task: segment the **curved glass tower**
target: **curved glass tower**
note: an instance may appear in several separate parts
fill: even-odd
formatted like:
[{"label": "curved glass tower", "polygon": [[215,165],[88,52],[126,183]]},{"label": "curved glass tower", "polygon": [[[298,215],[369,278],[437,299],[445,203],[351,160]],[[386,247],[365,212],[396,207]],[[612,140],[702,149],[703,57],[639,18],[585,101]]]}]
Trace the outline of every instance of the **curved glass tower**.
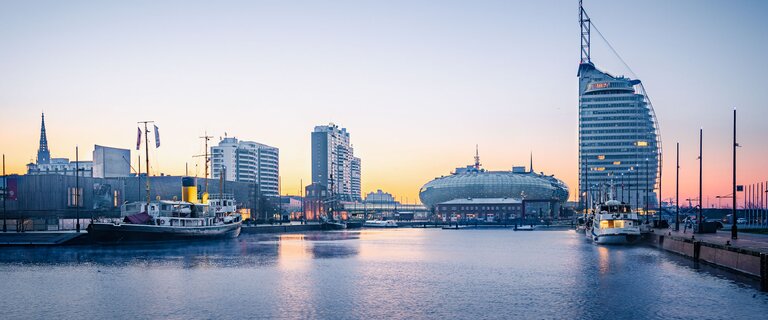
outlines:
[{"label": "curved glass tower", "polygon": [[659,166],[659,150],[657,132],[653,114],[645,96],[639,91],[640,80],[612,76],[599,70],[590,62],[582,62],[579,68],[579,149],[580,194],[588,207],[606,195],[610,184],[614,186],[614,198],[640,209],[645,208],[647,195],[649,208],[656,208],[657,201],[655,192]]},{"label": "curved glass tower", "polygon": [[579,82],[579,198],[581,205],[588,208],[606,199],[609,192],[613,191],[614,199],[627,203],[638,209],[657,208],[656,189],[660,163],[660,142],[655,115],[640,80],[613,76],[596,68],[591,59],[591,20],[579,0],[579,17],[581,29],[581,61],[578,72]]}]

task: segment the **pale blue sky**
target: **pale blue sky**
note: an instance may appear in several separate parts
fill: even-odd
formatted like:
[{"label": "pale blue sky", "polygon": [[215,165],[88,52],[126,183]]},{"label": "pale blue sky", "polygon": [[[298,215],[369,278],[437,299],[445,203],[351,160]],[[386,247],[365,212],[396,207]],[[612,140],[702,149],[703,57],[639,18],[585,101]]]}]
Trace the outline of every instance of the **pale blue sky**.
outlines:
[{"label": "pale blue sky", "polygon": [[[578,1],[0,1],[0,151],[9,154],[10,167],[18,171],[36,152],[40,111],[46,110],[52,155],[73,157],[74,145],[102,144],[129,148],[134,143],[135,121],[155,119],[163,131],[163,147],[156,151],[153,169],[168,173],[183,174],[184,163],[203,150],[198,138],[205,130],[218,137],[224,133],[280,147],[284,193],[297,193],[300,179],[309,180],[309,133],[313,126],[332,121],[349,129],[358,155],[363,159],[363,190],[386,189],[413,200],[422,184],[456,166],[471,163],[475,144],[479,144],[484,164],[492,170],[525,164],[532,149],[537,169],[556,174],[575,189],[577,173],[577,68],[579,53]],[[751,180],[768,179],[768,169],[757,160],[768,156],[766,139],[768,51],[768,1],[610,1],[586,0],[585,5],[593,21],[643,81],[660,118],[667,160],[674,159],[674,141],[682,142],[684,191],[694,193],[698,127],[706,128],[707,189],[712,195],[729,193],[723,183],[728,177],[731,106],[738,106],[740,111],[746,169]],[[616,74],[628,74],[597,36],[593,34],[593,60],[598,67]],[[665,186],[673,186],[670,161],[665,174]]]}]

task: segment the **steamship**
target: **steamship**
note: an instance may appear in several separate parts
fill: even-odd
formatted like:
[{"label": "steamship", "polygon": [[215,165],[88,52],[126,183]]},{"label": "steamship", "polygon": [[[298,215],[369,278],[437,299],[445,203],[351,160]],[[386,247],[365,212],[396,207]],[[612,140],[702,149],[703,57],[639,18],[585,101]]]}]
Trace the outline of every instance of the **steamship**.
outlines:
[{"label": "steamship", "polygon": [[242,218],[236,211],[236,204],[233,197],[220,194],[208,199],[208,193],[202,193],[202,199],[197,199],[197,190],[195,178],[186,177],[182,179],[182,201],[131,202],[121,205],[121,222],[93,222],[87,229],[89,234],[95,242],[104,243],[137,242],[150,242],[174,240],[236,238],[241,232]]}]

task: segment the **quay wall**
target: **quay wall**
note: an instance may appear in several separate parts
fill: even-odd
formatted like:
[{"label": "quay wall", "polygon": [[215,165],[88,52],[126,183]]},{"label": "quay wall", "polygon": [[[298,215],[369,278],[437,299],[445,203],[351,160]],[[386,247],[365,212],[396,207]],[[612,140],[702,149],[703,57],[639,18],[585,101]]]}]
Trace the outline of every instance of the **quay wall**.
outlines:
[{"label": "quay wall", "polygon": [[651,233],[646,235],[646,242],[650,245],[671,252],[691,258],[696,262],[702,262],[706,263],[755,277],[761,280],[761,290],[768,291],[768,254],[757,251],[703,241],[698,239],[682,237],[662,234]]}]

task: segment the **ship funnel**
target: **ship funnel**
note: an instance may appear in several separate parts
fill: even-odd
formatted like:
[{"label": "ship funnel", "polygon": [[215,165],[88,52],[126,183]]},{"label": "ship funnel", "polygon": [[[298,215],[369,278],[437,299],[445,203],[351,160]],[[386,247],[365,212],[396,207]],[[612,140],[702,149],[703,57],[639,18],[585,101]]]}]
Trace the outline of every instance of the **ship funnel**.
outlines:
[{"label": "ship funnel", "polygon": [[192,177],[182,177],[182,201],[193,203],[199,203],[197,196],[197,190],[196,179]]}]

